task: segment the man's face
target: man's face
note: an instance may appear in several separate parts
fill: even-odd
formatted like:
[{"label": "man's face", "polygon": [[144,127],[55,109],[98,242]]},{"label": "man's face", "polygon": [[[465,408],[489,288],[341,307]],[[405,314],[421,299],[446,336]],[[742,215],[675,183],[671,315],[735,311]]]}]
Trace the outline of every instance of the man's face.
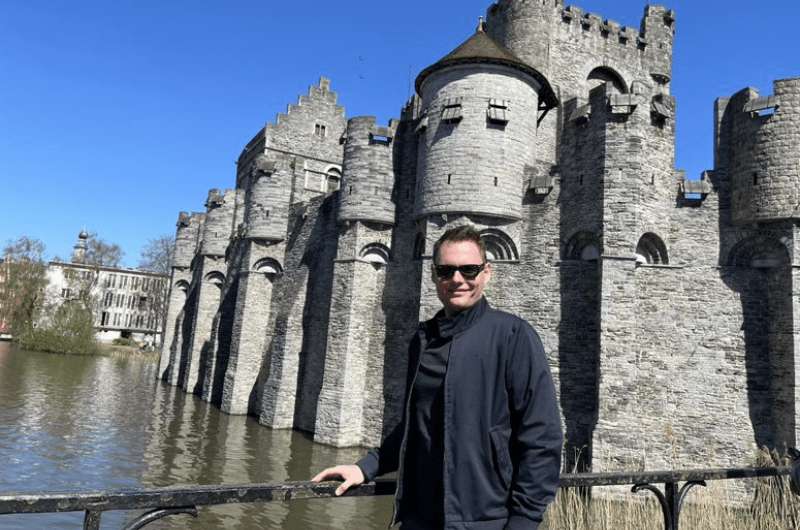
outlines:
[{"label": "man's face", "polygon": [[[457,270],[450,279],[438,278],[434,268],[432,274],[438,296],[444,307],[445,313],[449,316],[467,309],[476,304],[482,297],[484,288],[491,276],[491,266],[487,263],[484,269],[473,279],[467,279]],[[454,266],[469,265],[479,265],[483,263],[478,245],[471,241],[459,241],[457,242],[445,242],[439,247],[436,265],[450,265]]]}]

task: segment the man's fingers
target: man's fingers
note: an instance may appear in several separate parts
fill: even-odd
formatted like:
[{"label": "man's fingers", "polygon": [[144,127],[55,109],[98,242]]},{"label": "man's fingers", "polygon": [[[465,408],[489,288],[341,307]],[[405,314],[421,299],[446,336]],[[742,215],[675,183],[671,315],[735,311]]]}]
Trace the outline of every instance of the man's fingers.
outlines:
[{"label": "man's fingers", "polygon": [[349,479],[344,482],[336,489],[335,494],[336,496],[340,496],[348,490],[354,483],[354,481],[350,479]]}]

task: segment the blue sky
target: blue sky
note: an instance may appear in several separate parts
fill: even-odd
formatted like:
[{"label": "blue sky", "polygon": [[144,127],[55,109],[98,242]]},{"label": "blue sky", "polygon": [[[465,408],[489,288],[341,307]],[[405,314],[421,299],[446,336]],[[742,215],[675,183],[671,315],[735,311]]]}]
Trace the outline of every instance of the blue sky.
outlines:
[{"label": "blue sky", "polygon": [[[371,113],[384,122],[395,116],[410,93],[410,81],[423,68],[450,51],[471,34],[490,0],[299,2],[256,1],[54,0],[0,0],[0,220],[0,244],[24,234],[44,240],[49,256],[68,256],[78,231],[84,226],[124,248],[126,265],[136,265],[141,246],[149,239],[172,231],[179,210],[201,210],[208,188],[233,187],[236,156],[255,132],[324,75],[331,78],[349,117]],[[766,1],[678,0],[666,4],[678,12],[672,91],[677,98],[677,165],[694,178],[712,165],[712,108],[714,99],[750,85],[769,95],[773,79],[800,76],[799,2],[795,0]],[[638,29],[645,2],[630,0],[583,0],[575,5]]]}]

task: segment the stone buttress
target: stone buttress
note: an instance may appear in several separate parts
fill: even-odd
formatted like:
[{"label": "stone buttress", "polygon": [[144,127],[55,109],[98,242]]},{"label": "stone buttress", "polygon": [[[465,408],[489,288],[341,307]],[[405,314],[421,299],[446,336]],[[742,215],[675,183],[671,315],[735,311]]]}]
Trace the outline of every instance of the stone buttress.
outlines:
[{"label": "stone buttress", "polygon": [[192,278],[191,269],[191,263],[197,249],[205,215],[204,213],[191,213],[181,212],[178,217],[172,266],[172,272],[169,291],[162,348],[158,374],[158,378],[167,381],[173,386],[177,384],[177,377],[184,334],[184,328],[185,308]]},{"label": "stone buttress", "polygon": [[395,221],[394,187],[395,183],[393,148],[398,122],[392,121],[388,127],[377,127],[374,117],[357,117],[349,120],[344,140],[343,186],[339,193],[337,222],[339,226],[338,250],[334,265],[328,337],[324,373],[316,415],[315,440],[332,445],[358,445],[369,439],[379,438],[381,432],[364,432],[365,411],[382,413],[382,399],[377,411],[370,411],[366,394],[372,390],[382,397],[385,316],[380,302],[391,257],[392,231]]},{"label": "stone buttress", "polygon": [[286,239],[292,174],[288,159],[282,157],[272,161],[262,154],[241,170],[247,172],[245,205],[244,222],[239,228],[238,251],[241,256],[239,269],[234,273],[238,275],[238,287],[230,350],[222,389],[221,410],[230,414],[256,413],[255,405],[257,392],[256,384],[261,371],[266,346],[272,301],[273,283],[280,280],[283,270],[284,244]]},{"label": "stone buttress", "polygon": [[199,379],[201,367],[212,349],[211,336],[213,320],[219,306],[226,277],[225,253],[232,230],[232,226],[235,209],[236,195],[235,190],[228,190],[223,193],[215,189],[210,191],[207,199],[205,221],[198,251],[193,260],[192,286],[194,303],[191,312],[192,323],[190,336],[184,338],[185,345],[179,372],[178,384],[188,393],[201,393],[203,381]]}]

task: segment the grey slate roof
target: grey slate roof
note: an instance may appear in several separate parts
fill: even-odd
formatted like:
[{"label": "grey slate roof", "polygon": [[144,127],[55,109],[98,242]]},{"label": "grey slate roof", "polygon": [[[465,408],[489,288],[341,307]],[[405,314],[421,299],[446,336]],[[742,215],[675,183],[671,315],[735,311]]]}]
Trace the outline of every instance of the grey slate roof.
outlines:
[{"label": "grey slate roof", "polygon": [[504,65],[521,71],[531,76],[539,82],[541,86],[539,93],[540,107],[550,109],[558,106],[559,102],[548,80],[537,70],[528,65],[509,51],[496,42],[484,32],[482,22],[474,34],[451,52],[434,64],[424,69],[417,78],[415,85],[417,92],[421,93],[421,86],[425,79],[435,72],[451,66],[463,64],[472,64],[479,63]]}]

